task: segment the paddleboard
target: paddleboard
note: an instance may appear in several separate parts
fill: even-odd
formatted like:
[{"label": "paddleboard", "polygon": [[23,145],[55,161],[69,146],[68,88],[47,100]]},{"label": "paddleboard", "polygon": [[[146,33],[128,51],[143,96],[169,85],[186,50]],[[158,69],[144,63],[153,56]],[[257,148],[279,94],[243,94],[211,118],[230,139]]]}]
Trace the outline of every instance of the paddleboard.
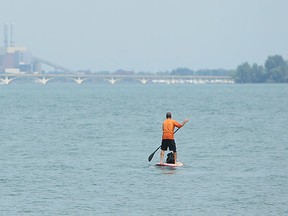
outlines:
[{"label": "paddleboard", "polygon": [[163,164],[157,163],[156,162],[155,166],[161,166],[172,167],[176,167],[183,166],[183,163],[179,162],[175,163],[177,164],[165,163],[161,163]]}]

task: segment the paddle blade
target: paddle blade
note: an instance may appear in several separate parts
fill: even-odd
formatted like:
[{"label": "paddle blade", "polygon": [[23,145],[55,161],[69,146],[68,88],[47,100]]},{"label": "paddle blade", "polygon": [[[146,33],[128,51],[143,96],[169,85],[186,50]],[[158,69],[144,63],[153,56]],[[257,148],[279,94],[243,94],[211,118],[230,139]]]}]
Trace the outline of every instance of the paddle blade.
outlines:
[{"label": "paddle blade", "polygon": [[152,159],[155,153],[154,151],[148,158],[149,163]]},{"label": "paddle blade", "polygon": [[154,155],[158,150],[161,146],[161,144],[148,158],[149,163],[152,159]]}]

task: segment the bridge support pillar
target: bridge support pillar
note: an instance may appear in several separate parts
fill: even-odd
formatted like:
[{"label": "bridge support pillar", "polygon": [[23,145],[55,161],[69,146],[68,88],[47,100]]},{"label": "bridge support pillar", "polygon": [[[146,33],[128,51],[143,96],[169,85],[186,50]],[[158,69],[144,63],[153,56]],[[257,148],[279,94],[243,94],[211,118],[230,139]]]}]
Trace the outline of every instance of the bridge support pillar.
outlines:
[{"label": "bridge support pillar", "polygon": [[86,78],[76,77],[78,78],[72,78],[76,83],[80,85],[86,80],[88,79]]},{"label": "bridge support pillar", "polygon": [[112,77],[113,78],[109,78],[107,79],[111,84],[115,84],[119,79],[116,79]]},{"label": "bridge support pillar", "polygon": [[46,85],[48,81],[52,79],[53,78],[40,77],[42,78],[36,78],[36,82],[41,84]]},{"label": "bridge support pillar", "polygon": [[146,84],[148,81],[148,79],[142,78],[143,79],[139,79],[139,80],[142,84]]},{"label": "bridge support pillar", "polygon": [[9,76],[5,76],[5,78],[0,77],[0,81],[7,85],[9,85],[12,81],[13,80],[16,78],[9,78]]}]

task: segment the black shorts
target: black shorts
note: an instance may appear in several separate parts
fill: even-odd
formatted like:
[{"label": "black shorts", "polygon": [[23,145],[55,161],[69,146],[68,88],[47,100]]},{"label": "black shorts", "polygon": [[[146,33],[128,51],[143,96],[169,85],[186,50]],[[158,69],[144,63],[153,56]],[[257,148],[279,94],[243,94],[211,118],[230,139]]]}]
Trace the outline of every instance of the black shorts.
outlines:
[{"label": "black shorts", "polygon": [[176,145],[174,140],[168,139],[164,139],[163,141],[162,139],[161,150],[162,150],[166,151],[169,146],[169,150],[174,152],[178,152],[176,150]]}]

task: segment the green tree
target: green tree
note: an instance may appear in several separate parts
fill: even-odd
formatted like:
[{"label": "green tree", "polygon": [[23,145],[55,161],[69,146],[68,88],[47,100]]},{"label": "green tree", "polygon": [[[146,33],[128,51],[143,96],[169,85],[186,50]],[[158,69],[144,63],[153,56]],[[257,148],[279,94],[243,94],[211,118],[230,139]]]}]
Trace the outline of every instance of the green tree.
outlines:
[{"label": "green tree", "polygon": [[252,83],[260,83],[265,82],[266,77],[265,76],[265,70],[263,66],[258,66],[255,62],[252,66],[251,71],[250,78]]},{"label": "green tree", "polygon": [[188,68],[179,68],[175,69],[171,71],[171,75],[187,75],[189,76],[194,74],[193,70],[192,70]]},{"label": "green tree", "polygon": [[235,82],[240,83],[253,83],[274,82],[278,82],[276,83],[284,82],[288,82],[288,65],[287,61],[284,60],[282,56],[278,55],[273,55],[275,56],[269,56],[265,63],[265,67],[261,66],[258,66],[255,62],[252,66],[246,62],[241,65],[238,66],[233,76],[235,80]]},{"label": "green tree", "polygon": [[269,56],[265,63],[266,77],[266,81],[269,82],[287,82],[288,74],[288,66],[287,61],[285,61],[281,55],[276,55],[272,56]]},{"label": "green tree", "polygon": [[243,63],[244,64],[238,66],[236,70],[236,74],[235,74],[234,78],[237,83],[247,83],[251,82],[251,76],[252,72],[251,74],[252,69],[248,62],[247,62]]}]

